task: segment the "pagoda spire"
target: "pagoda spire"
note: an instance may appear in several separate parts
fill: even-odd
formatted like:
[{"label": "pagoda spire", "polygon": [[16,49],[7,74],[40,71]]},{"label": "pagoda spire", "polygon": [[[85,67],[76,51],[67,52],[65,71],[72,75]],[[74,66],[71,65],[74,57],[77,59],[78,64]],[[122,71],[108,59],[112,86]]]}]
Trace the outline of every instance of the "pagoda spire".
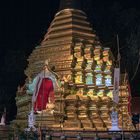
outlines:
[{"label": "pagoda spire", "polygon": [[60,0],[60,4],[59,11],[62,10],[71,8],[69,9],[76,9],[81,10],[81,0]]}]

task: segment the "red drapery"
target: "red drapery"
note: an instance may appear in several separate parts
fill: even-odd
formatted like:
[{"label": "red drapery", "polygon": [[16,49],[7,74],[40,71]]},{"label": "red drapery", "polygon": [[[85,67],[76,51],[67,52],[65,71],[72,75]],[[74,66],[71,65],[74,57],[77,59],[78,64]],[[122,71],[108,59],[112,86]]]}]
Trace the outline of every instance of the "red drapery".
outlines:
[{"label": "red drapery", "polygon": [[50,99],[51,100],[49,101],[54,102],[54,90],[52,80],[51,80],[48,78],[43,78],[41,82],[41,85],[40,85],[38,93],[37,98],[34,105],[34,111],[37,112],[35,111],[40,111],[46,109],[46,106],[48,102],[49,97]]}]

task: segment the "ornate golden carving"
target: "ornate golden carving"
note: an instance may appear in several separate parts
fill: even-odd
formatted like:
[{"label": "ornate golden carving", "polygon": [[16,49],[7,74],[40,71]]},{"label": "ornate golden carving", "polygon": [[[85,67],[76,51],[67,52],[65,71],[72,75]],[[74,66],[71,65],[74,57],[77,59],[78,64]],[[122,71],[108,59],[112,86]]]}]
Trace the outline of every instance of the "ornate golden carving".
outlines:
[{"label": "ornate golden carving", "polygon": [[[109,48],[102,48],[101,44],[90,26],[89,27],[89,22],[85,20],[87,18],[83,11],[72,9],[66,9],[56,14],[55,18],[51,24],[51,25],[41,44],[34,49],[28,60],[29,63],[25,73],[28,77],[26,83],[23,87],[18,87],[17,96],[16,101],[18,110],[17,115],[17,119],[15,123],[23,125],[23,126],[27,123],[25,114],[31,109],[31,96],[26,93],[26,87],[30,80],[29,77],[33,78],[39,73],[42,67],[44,60],[49,59],[49,65],[54,68],[54,69],[61,81],[63,81],[61,90],[55,91],[55,104],[49,104],[49,109],[43,112],[43,115],[40,114],[36,116],[37,120],[36,121],[37,125],[45,126],[52,128],[58,128],[63,127],[67,129],[75,128],[80,129],[80,128],[96,130],[106,130],[110,128],[111,124],[109,115],[113,104],[112,100],[106,91],[106,86],[111,94],[113,89],[113,85],[108,86],[105,82],[105,76],[108,75],[112,76],[113,61],[113,57]],[[120,97],[120,101],[117,107],[119,114],[119,124],[122,120],[121,115],[122,110],[124,115],[124,121],[129,119],[129,114],[127,110],[128,98],[127,87],[121,87]],[[124,129],[128,130],[129,128],[126,124]],[[54,112],[50,114],[49,110],[54,110]]]}]

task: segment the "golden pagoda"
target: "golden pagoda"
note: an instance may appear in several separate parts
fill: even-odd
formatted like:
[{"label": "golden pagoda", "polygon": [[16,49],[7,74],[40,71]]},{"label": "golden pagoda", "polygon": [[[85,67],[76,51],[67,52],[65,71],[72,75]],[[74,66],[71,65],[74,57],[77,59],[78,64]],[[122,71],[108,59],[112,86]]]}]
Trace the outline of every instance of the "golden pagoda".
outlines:
[{"label": "golden pagoda", "polygon": [[[16,119],[12,123],[12,127],[21,127],[21,129],[26,128],[27,124],[27,116],[30,111],[32,106],[31,99],[33,93],[28,91],[28,87],[29,83],[33,81],[34,77],[41,71],[44,61],[47,60],[49,61],[49,66],[54,69],[55,67],[55,72],[58,76],[59,80],[64,82],[60,89],[55,90],[55,96],[54,113],[51,113],[51,106],[45,110],[40,114],[36,114],[36,127],[46,127],[51,129],[55,129],[74,130],[109,130],[111,127],[111,123],[110,114],[113,108],[114,104],[112,99],[113,85],[113,56],[109,48],[104,48],[92,28],[88,20],[86,15],[79,6],[79,0],[62,0],[60,6],[60,10],[56,14],[45,36],[40,45],[35,48],[31,54],[28,59],[28,66],[25,71],[27,78],[24,86],[18,87],[16,100],[17,108],[17,115]],[[132,130],[130,115],[128,111],[128,96],[129,96],[127,84],[123,82],[120,86],[119,99],[120,97],[119,104],[115,106],[119,114],[119,127],[122,128],[122,120],[123,122],[123,130]]]}]

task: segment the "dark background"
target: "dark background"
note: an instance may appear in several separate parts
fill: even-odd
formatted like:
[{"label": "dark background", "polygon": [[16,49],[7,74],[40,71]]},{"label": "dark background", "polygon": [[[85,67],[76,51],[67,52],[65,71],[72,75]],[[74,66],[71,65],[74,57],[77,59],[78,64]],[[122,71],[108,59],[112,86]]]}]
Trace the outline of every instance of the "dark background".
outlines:
[{"label": "dark background", "polygon": [[[15,96],[16,94],[17,86],[24,84],[25,77],[24,72],[27,65],[27,59],[30,54],[35,47],[40,43],[48,28],[55,14],[59,8],[59,0],[43,0],[39,1],[31,0],[7,0],[1,1],[0,8],[0,110],[2,111],[5,105],[7,109],[7,120],[8,122],[14,118],[16,114]],[[104,46],[110,47],[115,57],[117,53],[116,38],[117,33],[119,36],[120,42],[121,64],[121,71],[127,71],[130,82],[132,94],[133,98],[134,97],[140,96],[140,68],[138,64],[140,59],[140,5],[139,0],[81,0],[82,4],[83,10],[87,13],[89,20]]]}]

